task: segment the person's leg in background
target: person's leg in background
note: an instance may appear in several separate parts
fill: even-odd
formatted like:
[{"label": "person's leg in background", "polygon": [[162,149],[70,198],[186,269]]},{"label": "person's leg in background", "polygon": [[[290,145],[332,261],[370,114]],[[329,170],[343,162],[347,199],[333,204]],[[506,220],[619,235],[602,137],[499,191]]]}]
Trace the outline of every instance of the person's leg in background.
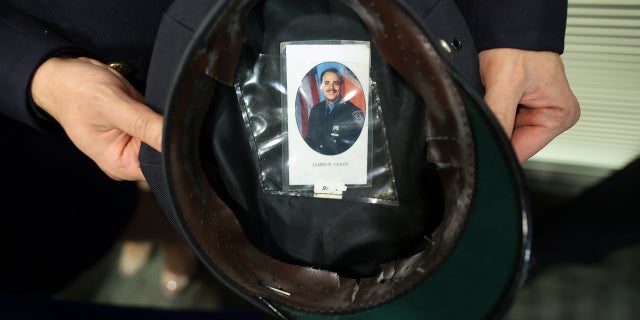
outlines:
[{"label": "person's leg in background", "polygon": [[[91,267],[109,252],[115,244],[124,239],[124,246],[130,249],[123,251],[121,266],[124,274],[131,274],[141,267],[146,260],[152,245],[157,244],[163,253],[165,266],[160,278],[161,288],[167,297],[172,297],[186,287],[196,267],[196,257],[167,221],[145,183],[115,181],[106,176],[91,160],[79,151],[61,131],[59,135],[51,135],[36,131],[4,116],[0,116],[1,180],[0,212],[2,216],[2,235],[3,257],[0,269],[5,278],[0,285],[0,291],[5,293],[52,294],[60,291],[84,271]],[[126,263],[135,267],[122,267]]]},{"label": "person's leg in background", "polygon": [[574,199],[547,212],[534,221],[532,247],[533,264],[532,275],[536,275],[542,269],[563,264],[592,264],[600,262],[606,256],[619,249],[633,245],[640,244],[640,233],[637,228],[640,223],[640,202],[638,198],[640,194],[640,157],[593,186],[587,189]]},{"label": "person's leg in background", "polygon": [[131,276],[143,267],[155,247],[161,251],[164,264],[160,279],[161,290],[165,297],[172,298],[184,290],[189,283],[191,277],[196,270],[197,262],[195,255],[185,242],[173,228],[157,203],[146,182],[139,182],[138,186],[140,193],[140,200],[134,216],[123,237],[123,243],[119,259],[119,271],[126,276]]}]

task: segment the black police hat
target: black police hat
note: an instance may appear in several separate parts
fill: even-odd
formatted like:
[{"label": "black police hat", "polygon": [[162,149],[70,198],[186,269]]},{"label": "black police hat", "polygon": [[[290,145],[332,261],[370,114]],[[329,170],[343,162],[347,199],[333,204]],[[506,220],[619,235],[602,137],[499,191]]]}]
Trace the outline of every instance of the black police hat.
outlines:
[{"label": "black police hat", "polygon": [[[143,171],[167,216],[206,266],[222,282],[266,312],[286,318],[315,319],[385,319],[400,315],[404,318],[484,318],[503,314],[526,274],[529,249],[529,218],[522,172],[506,136],[478,93],[478,79],[471,40],[453,3],[428,0],[412,7],[401,1],[386,0],[301,2],[292,0],[196,1],[175,2],[163,19],[154,50],[146,93],[147,103],[165,116],[162,155],[143,145],[140,158]],[[315,43],[338,41],[364,41],[370,45],[370,106],[367,148],[368,182],[356,188],[349,187],[340,199],[327,199],[304,189],[287,188],[287,131],[283,129],[285,92],[297,89],[297,84],[286,86],[280,46],[290,42]],[[468,51],[451,51],[450,31],[455,30],[457,50],[461,38]],[[417,17],[426,17],[428,26]]]}]

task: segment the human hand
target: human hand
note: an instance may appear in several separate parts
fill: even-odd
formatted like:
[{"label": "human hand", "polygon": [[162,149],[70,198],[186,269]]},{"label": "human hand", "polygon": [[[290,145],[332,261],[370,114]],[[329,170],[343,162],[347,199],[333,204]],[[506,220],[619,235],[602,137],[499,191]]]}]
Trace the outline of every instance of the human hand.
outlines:
[{"label": "human hand", "polygon": [[59,122],[73,143],[88,156],[112,179],[138,181],[144,180],[138,159],[141,140],[160,152],[163,121],[162,117],[143,104],[143,97],[123,76],[105,64],[89,58],[70,58],[56,57],[48,60],[38,68],[32,80],[31,91],[34,102]]},{"label": "human hand", "polygon": [[485,101],[499,121],[510,139],[518,160],[522,163],[539,151],[557,136],[574,125],[578,121],[580,114],[579,104],[568,83],[560,55],[553,52],[533,51],[505,48],[483,50],[479,54],[480,72],[481,78],[486,90]]}]

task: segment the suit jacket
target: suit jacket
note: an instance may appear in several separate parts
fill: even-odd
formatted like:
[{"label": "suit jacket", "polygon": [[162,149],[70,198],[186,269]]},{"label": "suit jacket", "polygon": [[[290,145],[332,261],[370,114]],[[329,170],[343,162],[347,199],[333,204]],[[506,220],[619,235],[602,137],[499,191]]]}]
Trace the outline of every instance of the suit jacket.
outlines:
[{"label": "suit jacket", "polygon": [[[43,0],[26,1],[20,0],[0,0],[0,58],[0,89],[0,113],[39,129],[50,130],[51,121],[32,103],[29,90],[31,78],[37,67],[49,57],[65,53],[83,54],[106,62],[125,61],[133,66],[134,72],[126,77],[140,90],[144,91],[147,67],[161,16],[173,0],[146,0],[143,5],[137,1]],[[476,88],[480,86],[476,73],[477,63],[474,58],[476,50],[500,47],[505,47],[562,52],[563,48],[567,0],[497,0],[493,1],[473,0],[455,0],[461,11],[450,14],[463,14],[471,30],[473,38],[466,36],[462,28],[451,26],[447,16],[430,16],[435,7],[444,5],[453,0],[405,0],[407,7],[420,19],[431,19],[430,25],[446,25],[446,28],[437,28],[437,37],[459,44],[461,49],[454,58],[454,65],[461,69],[463,74],[472,73],[468,78]]]},{"label": "suit jacket", "polygon": [[35,71],[47,58],[65,53],[88,56],[106,62],[125,62],[132,67],[132,73],[127,75],[128,80],[140,90],[144,90],[147,67],[162,14],[173,0],[145,0],[143,4],[139,1],[126,1],[56,0],[52,1],[40,0],[29,1],[11,0],[0,0],[0,71],[0,87],[3,88],[0,97],[0,113],[22,122],[32,127],[47,131],[56,126],[49,118],[32,103],[30,93],[30,81]]}]

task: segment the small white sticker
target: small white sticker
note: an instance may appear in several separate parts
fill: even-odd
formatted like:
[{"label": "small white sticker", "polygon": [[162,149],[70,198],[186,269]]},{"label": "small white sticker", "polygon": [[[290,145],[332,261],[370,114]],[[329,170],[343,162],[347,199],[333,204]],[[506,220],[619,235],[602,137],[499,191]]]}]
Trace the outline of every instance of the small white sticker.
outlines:
[{"label": "small white sticker", "polygon": [[314,186],[314,197],[321,198],[338,199],[342,199],[342,195],[347,189],[346,185],[342,183],[338,182],[324,181],[318,181]]}]

